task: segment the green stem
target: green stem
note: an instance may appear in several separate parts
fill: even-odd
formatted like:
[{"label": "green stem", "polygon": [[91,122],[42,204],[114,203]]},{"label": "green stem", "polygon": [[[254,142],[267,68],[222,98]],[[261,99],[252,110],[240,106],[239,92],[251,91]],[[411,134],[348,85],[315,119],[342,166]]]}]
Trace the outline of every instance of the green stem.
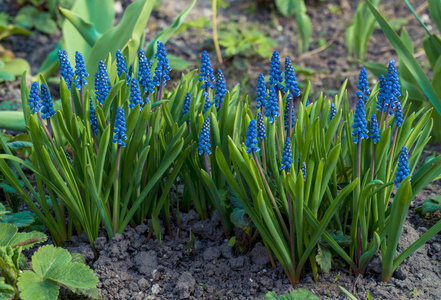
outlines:
[{"label": "green stem", "polygon": [[119,199],[119,175],[120,165],[121,149],[121,145],[118,144],[117,150],[116,165],[116,174],[114,187],[113,216],[113,234],[115,235],[117,231],[118,226],[118,222],[119,204],[120,206]]}]

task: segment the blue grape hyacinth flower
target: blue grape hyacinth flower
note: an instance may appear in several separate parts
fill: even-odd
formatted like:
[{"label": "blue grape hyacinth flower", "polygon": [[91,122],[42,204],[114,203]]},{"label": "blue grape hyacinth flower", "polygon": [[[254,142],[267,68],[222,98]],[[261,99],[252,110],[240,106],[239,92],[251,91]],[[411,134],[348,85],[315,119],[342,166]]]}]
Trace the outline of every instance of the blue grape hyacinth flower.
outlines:
[{"label": "blue grape hyacinth flower", "polygon": [[207,154],[211,154],[210,146],[211,148],[210,139],[210,119],[208,116],[204,121],[201,131],[199,139],[198,146],[199,155],[201,155],[205,153]]},{"label": "blue grape hyacinth flower", "polygon": [[403,119],[403,114],[401,104],[399,100],[396,102],[395,115],[394,121],[397,125],[397,127],[400,127],[402,124],[404,120]]},{"label": "blue grape hyacinth flower", "polygon": [[210,110],[211,104],[211,102],[209,98],[209,95],[206,91],[205,93],[204,91],[203,96],[205,99],[203,112],[205,115],[205,113],[209,108]]},{"label": "blue grape hyacinth flower", "polygon": [[352,127],[354,128],[352,134],[354,137],[354,143],[357,143],[362,140],[360,139],[364,139],[368,138],[367,132],[368,133],[366,117],[365,108],[365,106],[363,98],[359,98],[354,116],[354,123]]},{"label": "blue grape hyacinth flower", "polygon": [[408,151],[405,145],[403,147],[400,152],[398,165],[396,173],[396,178],[394,181],[397,185],[398,188],[400,184],[410,173],[408,161],[409,160]]},{"label": "blue grape hyacinth flower", "polygon": [[389,63],[388,68],[388,72],[386,76],[386,82],[387,90],[386,88],[387,93],[384,97],[384,103],[385,109],[389,110],[389,114],[393,116],[393,110],[395,107],[397,101],[398,103],[398,97],[401,96],[400,90],[401,86],[400,85],[398,76],[397,71],[394,60],[390,60]]},{"label": "blue grape hyacinth flower", "polygon": [[31,113],[38,113],[42,107],[40,95],[40,89],[39,84],[38,82],[34,82],[31,87],[30,92],[28,103],[31,111]]},{"label": "blue grape hyacinth flower", "polygon": [[332,120],[336,114],[337,112],[337,111],[336,107],[334,103],[331,103],[330,114],[330,120]]},{"label": "blue grape hyacinth flower", "polygon": [[215,104],[216,108],[222,107],[221,106],[224,100],[225,96],[227,92],[226,84],[224,76],[222,71],[219,69],[217,73],[216,83],[215,90],[215,98],[214,96]]},{"label": "blue grape hyacinth flower", "polygon": [[256,101],[257,103],[256,108],[259,109],[262,105],[262,107],[266,107],[267,101],[266,102],[267,94],[267,90],[264,76],[262,73],[258,76],[257,91]]},{"label": "blue grape hyacinth flower", "polygon": [[98,68],[98,72],[95,75],[95,91],[98,102],[99,101],[100,105],[103,105],[108,94],[110,92],[111,86],[107,70],[104,61],[100,60]]},{"label": "blue grape hyacinth flower", "polygon": [[269,92],[268,102],[266,106],[265,116],[268,117],[269,117],[269,122],[272,123],[276,120],[274,119],[279,116],[279,110],[277,98],[274,86],[271,86]]},{"label": "blue grape hyacinth flower", "polygon": [[379,139],[380,139],[379,128],[376,116],[374,113],[371,118],[370,127],[370,137],[373,141],[374,144],[378,143]]},{"label": "blue grape hyacinth flower", "polygon": [[127,130],[126,125],[124,113],[124,109],[120,106],[117,110],[114,127],[114,132],[115,134],[113,139],[113,143],[118,143],[120,146],[125,147],[126,145],[124,141],[125,140],[127,139],[126,130]]},{"label": "blue grape hyacinth flower", "polygon": [[285,170],[287,174],[288,173],[290,169],[292,162],[293,162],[292,155],[291,141],[289,137],[287,137],[285,141],[284,148],[282,154],[281,165],[280,170]]},{"label": "blue grape hyacinth flower", "polygon": [[93,105],[93,102],[89,94],[90,106],[90,123],[92,127],[93,132],[96,134],[99,132],[99,126],[96,111]]},{"label": "blue grape hyacinth flower", "polygon": [[201,89],[205,89],[208,90],[208,88],[214,89],[214,85],[211,83],[215,81],[215,79],[212,67],[211,68],[211,63],[210,58],[208,52],[204,50],[201,56],[201,70],[200,74],[199,81],[204,83],[201,85]]},{"label": "blue grape hyacinth flower", "polygon": [[356,92],[355,95],[364,99],[364,101],[367,101],[369,98],[370,93],[368,79],[367,73],[365,68],[362,68],[359,75],[359,81],[357,87],[360,90]]},{"label": "blue grape hyacinth flower", "polygon": [[141,92],[140,91],[138,82],[136,78],[133,78],[131,82],[130,91],[130,97],[129,101],[130,101],[129,107],[133,109],[136,105],[139,105],[141,110],[142,110],[142,106],[144,103],[141,96]]},{"label": "blue grape hyacinth flower", "polygon": [[255,119],[252,119],[249,124],[246,135],[247,137],[245,144],[246,148],[247,147],[246,151],[248,154],[254,151],[255,152],[261,151],[260,150],[260,148],[256,146],[257,142],[258,142],[257,137],[256,127],[257,127]]},{"label": "blue grape hyacinth flower", "polygon": [[164,87],[166,85],[166,81],[170,79],[168,72],[172,70],[171,69],[164,44],[158,40],[157,45],[157,51],[155,55],[156,61],[157,59],[157,64],[155,70],[155,74],[153,80],[154,84],[159,87],[161,85],[161,81]]},{"label": "blue grape hyacinth flower", "polygon": [[306,178],[306,162],[303,162],[301,168],[301,170],[303,175],[303,179],[305,182]]},{"label": "blue grape hyacinth flower", "polygon": [[87,85],[87,82],[85,78],[89,76],[87,72],[83,57],[81,53],[77,51],[76,52],[75,57],[75,61],[76,65],[75,66],[75,75],[77,76],[74,81],[74,82],[79,90],[83,85]]},{"label": "blue grape hyacinth flower", "polygon": [[289,117],[291,117],[292,125],[293,128],[295,125],[295,118],[294,105],[292,106],[291,113],[289,113],[289,108],[290,98],[288,97],[287,96],[286,101],[284,113],[284,129],[287,130],[289,129]]},{"label": "blue grape hyacinth flower", "polygon": [[298,84],[292,62],[291,61],[289,57],[286,57],[285,62],[285,86],[284,93],[288,92],[289,93],[288,98],[295,96],[297,97],[300,96],[300,90],[297,88]]},{"label": "blue grape hyacinth flower", "polygon": [[60,51],[62,50],[58,50],[58,54],[60,65],[60,72],[61,76],[60,79],[63,77],[69,90],[71,89],[72,82],[75,74],[72,67],[70,62],[68,59],[66,50]]},{"label": "blue grape hyacinth flower", "polygon": [[143,88],[145,92],[149,93],[153,93],[155,84],[154,86],[153,80],[151,75],[151,71],[148,60],[147,59],[142,48],[138,52],[139,69],[138,70],[138,79],[139,83]]},{"label": "blue grape hyacinth flower", "polygon": [[281,90],[285,90],[282,84],[281,83],[283,82],[283,78],[281,68],[279,53],[276,51],[274,51],[271,58],[271,62],[269,74],[270,75],[269,80],[269,84],[275,88],[275,91]]},{"label": "blue grape hyacinth flower", "polygon": [[191,99],[192,101],[190,93],[187,92],[184,102],[183,109],[183,113],[184,115],[188,113],[190,111]]},{"label": "blue grape hyacinth flower", "polygon": [[53,103],[48,87],[43,82],[41,85],[41,97],[42,103],[41,101],[42,107],[41,111],[42,115],[43,120],[44,118],[48,119],[56,113],[54,109],[53,108]]},{"label": "blue grape hyacinth flower", "polygon": [[266,138],[266,131],[265,126],[264,119],[261,113],[259,112],[258,111],[257,122],[257,136],[258,136],[260,140],[262,140]]},{"label": "blue grape hyacinth flower", "polygon": [[124,72],[127,76],[126,79],[129,79],[129,77],[127,65],[124,57],[120,49],[117,49],[116,54],[116,59],[117,71],[118,77],[121,77]]}]

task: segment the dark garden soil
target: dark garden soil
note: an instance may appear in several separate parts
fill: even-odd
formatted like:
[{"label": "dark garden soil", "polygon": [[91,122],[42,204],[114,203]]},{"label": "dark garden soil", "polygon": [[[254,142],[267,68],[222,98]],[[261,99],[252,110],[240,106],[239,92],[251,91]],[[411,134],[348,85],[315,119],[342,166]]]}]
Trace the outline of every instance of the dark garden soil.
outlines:
[{"label": "dark garden soil", "polygon": [[[100,279],[99,288],[104,299],[263,299],[266,292],[272,290],[280,295],[293,289],[280,265],[275,270],[271,265],[266,251],[261,242],[256,243],[248,253],[239,253],[234,247],[229,247],[222,230],[219,217],[215,214],[211,219],[201,221],[194,211],[180,214],[182,236],[178,237],[176,224],[172,224],[173,239],[163,233],[163,246],[160,247],[154,235],[147,243],[149,224],[144,224],[128,229],[108,242],[104,231],[94,243],[99,257],[95,261],[92,249],[84,236],[72,238],[67,247],[70,252],[81,252]],[[316,71],[308,79],[312,81],[315,92],[322,91],[332,96],[345,79],[349,78],[349,95],[354,94],[360,65],[348,60],[343,31],[351,19],[358,1],[345,0],[307,1],[308,12],[313,24],[313,38],[310,51],[299,56],[297,49],[299,39],[294,18],[283,18],[275,12],[270,2],[260,0],[254,13],[250,13],[249,4],[236,0],[230,2],[230,7],[219,11],[219,22],[235,21],[244,26],[254,23],[278,43],[277,49],[283,58],[289,55],[295,64]],[[381,260],[378,256],[371,262],[366,277],[353,277],[341,261],[335,259],[331,273],[322,273],[317,282],[309,271],[295,288],[304,288],[314,293],[321,299],[348,299],[338,286],[344,287],[359,299],[368,299],[368,293],[375,299],[441,299],[441,235],[439,234],[422,247],[400,266],[389,283],[381,283]],[[166,47],[168,51],[189,61],[192,69],[197,67],[200,54],[204,48],[209,51],[214,69],[223,68],[229,88],[240,81],[253,98],[258,73],[268,74],[270,61],[259,57],[250,57],[245,67],[237,69],[237,58],[227,58],[222,66],[218,64],[212,42],[205,36],[191,30],[171,39]],[[13,36],[1,41],[4,47],[14,51],[15,55],[29,60],[34,75],[45,56],[54,46],[60,36],[59,32],[51,36],[44,35],[35,31],[33,37]],[[439,182],[434,182],[422,191],[412,203],[399,244],[399,252],[406,248],[433,225],[441,217],[435,214],[433,220],[421,219],[413,209],[422,204],[424,200],[439,193]],[[147,40],[171,23],[176,15],[189,4],[192,0],[162,0],[160,11],[154,12],[148,24]],[[406,27],[415,44],[417,53],[425,33],[413,17],[403,1],[383,0],[381,5],[383,14],[391,18],[407,18],[409,22]],[[390,59],[396,59],[396,54],[380,30],[376,30],[369,45],[367,61],[386,63]],[[0,84],[0,101],[20,101],[19,81]],[[211,1],[200,0],[187,18],[194,20],[202,16],[211,17]],[[14,0],[1,0],[0,9],[14,15],[17,10]],[[427,14],[424,0],[411,1],[420,15]],[[194,253],[183,249],[190,239],[190,231],[195,235]],[[425,152],[426,156],[439,149],[438,145]],[[326,40],[325,47],[319,47],[319,37]],[[64,293],[64,299],[74,299],[72,294]],[[179,78],[180,72],[175,71],[171,77]],[[299,81],[305,80],[305,76],[299,75]],[[123,1],[123,8],[131,1]]]}]

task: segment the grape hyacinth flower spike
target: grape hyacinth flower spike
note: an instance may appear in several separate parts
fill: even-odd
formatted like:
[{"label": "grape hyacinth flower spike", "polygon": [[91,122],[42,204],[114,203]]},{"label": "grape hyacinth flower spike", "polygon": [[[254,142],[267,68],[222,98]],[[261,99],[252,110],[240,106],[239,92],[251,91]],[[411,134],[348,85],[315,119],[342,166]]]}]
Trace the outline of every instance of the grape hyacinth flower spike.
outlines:
[{"label": "grape hyacinth flower spike", "polygon": [[398,166],[396,173],[396,178],[393,182],[397,184],[397,188],[398,188],[400,184],[410,173],[408,162],[409,158],[408,153],[406,146],[403,146],[402,150],[400,152]]},{"label": "grape hyacinth flower spike", "polygon": [[403,119],[403,114],[400,101],[398,100],[396,103],[395,115],[394,122],[395,122],[397,126],[396,131],[397,129],[397,128],[401,126],[404,120]]},{"label": "grape hyacinth flower spike", "polygon": [[124,109],[120,106],[117,110],[114,127],[114,134],[115,132],[114,138],[112,142],[114,143],[118,143],[119,146],[125,147],[126,145],[124,141],[125,140],[127,139],[126,130],[126,125],[124,113]]},{"label": "grape hyacinth flower spike", "polygon": [[271,86],[269,92],[268,102],[266,106],[265,116],[268,117],[269,117],[269,122],[272,123],[276,120],[274,119],[279,116],[279,111],[278,102],[274,86]]},{"label": "grape hyacinth flower spike", "polygon": [[56,111],[53,108],[53,103],[48,87],[43,82],[41,85],[41,100],[42,100],[41,104],[42,106],[41,111],[41,115],[42,119],[46,119],[47,121],[47,128],[50,135],[51,133],[51,122],[50,117],[54,115],[55,115]]},{"label": "grape hyacinth flower spike", "polygon": [[76,50],[75,59],[75,64],[76,62],[75,69],[75,73],[76,77],[74,81],[76,85],[77,89],[80,89],[81,102],[83,106],[84,105],[84,101],[83,88],[84,85],[87,85],[87,81],[86,79],[89,75],[87,72],[83,57],[81,53],[77,51]]},{"label": "grape hyacinth flower spike", "polygon": [[146,92],[146,103],[149,102],[149,93],[154,93],[154,86],[153,80],[151,75],[151,71],[148,60],[147,59],[142,48],[138,52],[139,69],[138,70],[138,79],[139,83],[143,88],[145,94]]},{"label": "grape hyacinth flower spike", "polygon": [[213,89],[214,85],[211,83],[215,81],[215,79],[211,65],[210,58],[208,52],[204,50],[201,56],[201,70],[200,74],[199,81],[202,82],[201,89],[205,89],[205,92],[208,92],[209,88]]},{"label": "grape hyacinth flower spike", "polygon": [[73,78],[75,74],[72,67],[70,62],[68,59],[66,50],[58,50],[58,54],[60,65],[60,72],[61,76],[60,79],[63,77],[69,90],[71,90],[71,86],[73,81]]},{"label": "grape hyacinth flower spike", "polygon": [[262,152],[262,156],[263,166],[266,173],[267,170],[266,161],[265,144],[264,140],[266,137],[266,132],[264,119],[261,113],[262,112],[258,112],[257,117],[257,136],[259,139],[261,144],[260,147],[262,149],[261,154]]},{"label": "grape hyacinth flower spike", "polygon": [[31,87],[30,92],[28,103],[30,108],[31,113],[38,113],[42,107],[40,95],[40,89],[39,84],[38,82],[34,82]]},{"label": "grape hyacinth flower spike", "polygon": [[246,148],[247,147],[246,151],[248,154],[252,152],[256,152],[260,151],[260,148],[255,145],[258,143],[257,136],[256,128],[257,130],[256,120],[252,119],[249,124],[246,135],[247,137],[245,144]]},{"label": "grape hyacinth flower spike", "polygon": [[354,116],[354,123],[352,127],[354,128],[352,134],[354,137],[354,143],[358,143],[362,141],[360,140],[368,138],[367,122],[366,120],[365,105],[363,99],[364,98],[359,98]]},{"label": "grape hyacinth flower spike", "polygon": [[386,110],[385,119],[386,125],[389,115],[393,115],[393,110],[395,106],[398,101],[398,97],[401,96],[400,89],[401,88],[394,60],[389,60],[388,71],[386,78],[387,93],[384,98],[384,106]]},{"label": "grape hyacinth flower spike", "polygon": [[201,131],[199,139],[198,146],[199,155],[203,155],[204,164],[206,169],[207,173],[211,175],[210,172],[207,155],[211,154],[210,146],[211,148],[210,139],[210,119],[208,116],[204,121]]},{"label": "grape hyacinth flower spike", "polygon": [[204,115],[209,108],[210,110],[211,105],[211,101],[210,101],[208,92],[204,92],[203,95],[203,97],[205,97],[204,107],[203,112]]},{"label": "grape hyacinth flower spike", "polygon": [[214,96],[215,104],[216,108],[217,108],[221,109],[223,101],[227,92],[226,84],[224,76],[222,71],[219,69],[217,73],[216,83],[215,92],[215,98]]},{"label": "grape hyacinth flower spike", "polygon": [[285,93],[289,93],[288,98],[296,96],[296,97],[300,96],[300,90],[296,87],[298,86],[298,82],[296,78],[296,75],[294,70],[293,65],[289,57],[286,57],[285,62],[285,87],[284,91]]},{"label": "grape hyacinth flower spike", "polygon": [[164,44],[157,40],[157,51],[155,55],[156,61],[157,59],[157,64],[155,70],[155,74],[153,80],[154,84],[159,88],[157,89],[156,102],[162,99],[163,90],[167,80],[171,79],[168,74],[171,69],[165,48]]},{"label": "grape hyacinth flower spike", "polygon": [[119,78],[121,77],[124,72],[126,75],[127,86],[130,82],[127,65],[124,57],[120,49],[117,49],[116,53],[116,57],[117,73]]},{"label": "grape hyacinth flower spike", "polygon": [[263,108],[265,108],[267,104],[266,97],[267,99],[267,90],[264,76],[262,73],[258,76],[257,91],[256,101],[257,103],[256,107],[258,110],[260,107],[263,114]]},{"label": "grape hyacinth flower spike", "polygon": [[303,162],[301,168],[301,169],[303,176],[303,180],[306,181],[306,162]]},{"label": "grape hyacinth flower spike", "polygon": [[291,141],[289,137],[286,137],[284,148],[282,153],[281,164],[280,170],[285,170],[286,173],[289,173],[290,168],[293,161],[292,156],[292,154]]},{"label": "grape hyacinth flower spike", "polygon": [[373,143],[372,161],[371,170],[371,180],[375,179],[374,178],[375,170],[375,159],[376,149],[376,145],[380,139],[379,129],[377,119],[375,114],[373,114],[371,118],[370,125],[370,138],[372,139]]},{"label": "grape hyacinth flower spike", "polygon": [[275,88],[275,92],[278,93],[279,90],[283,90],[284,88],[282,84],[281,83],[283,82],[283,78],[280,63],[280,59],[278,51],[274,51],[271,58],[271,62],[269,74],[270,75],[269,80],[269,84]]},{"label": "grape hyacinth flower spike", "polygon": [[337,111],[336,107],[334,103],[331,103],[330,114],[330,120],[332,120],[336,114],[337,112]]},{"label": "grape hyacinth flower spike", "polygon": [[[183,115],[184,115],[190,112],[191,100],[192,100],[191,97],[190,93],[187,92],[184,102],[183,109]],[[190,125],[190,118],[187,118],[187,121],[186,121],[189,133],[191,132]]]},{"label": "grape hyacinth flower spike", "polygon": [[108,73],[105,65],[104,61],[100,60],[98,68],[98,72],[95,75],[95,91],[97,99],[101,106],[103,105],[108,94],[110,92],[111,86]]},{"label": "grape hyacinth flower spike", "polygon": [[355,93],[356,97],[357,96],[364,99],[364,101],[367,101],[369,98],[370,93],[367,73],[365,68],[362,68],[359,75],[359,81],[357,87],[360,90]]},{"label": "grape hyacinth flower spike", "polygon": [[89,94],[90,106],[90,122],[92,129],[92,131],[96,134],[98,134],[99,130],[99,126],[97,116],[96,111],[93,105],[93,102]]},{"label": "grape hyacinth flower spike", "polygon": [[144,103],[141,96],[141,92],[140,91],[138,82],[136,78],[134,77],[131,82],[130,91],[130,102],[129,107],[133,109],[137,105],[141,106],[140,107],[140,110],[142,110],[142,106]]},{"label": "grape hyacinth flower spike", "polygon": [[385,77],[382,73],[379,78],[379,91],[377,97],[377,106],[376,104],[377,111],[380,111],[381,115],[384,111],[384,104],[385,106],[384,100],[386,96],[387,92],[387,86]]}]

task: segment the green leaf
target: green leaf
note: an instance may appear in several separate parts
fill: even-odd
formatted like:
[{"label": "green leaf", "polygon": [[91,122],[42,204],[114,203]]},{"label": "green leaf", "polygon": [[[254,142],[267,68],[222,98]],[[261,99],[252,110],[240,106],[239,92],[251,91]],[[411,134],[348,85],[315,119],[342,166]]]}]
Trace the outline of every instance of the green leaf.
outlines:
[{"label": "green leaf", "polygon": [[267,300],[320,300],[317,296],[310,292],[304,289],[300,288],[294,290],[290,293],[287,293],[279,297],[278,297],[276,293],[272,291],[266,294],[264,299]]},{"label": "green leaf", "polygon": [[117,48],[122,50],[127,46],[127,58],[129,62],[133,61],[139,48],[141,38],[152,10],[155,3],[154,1],[139,0],[128,6],[124,13],[121,21],[118,25],[107,31],[99,38],[91,50],[86,62],[87,68],[90,74],[95,74],[98,69],[98,62],[103,59],[107,53],[116,53]]},{"label": "green leaf", "polygon": [[316,256],[316,260],[319,265],[324,272],[327,273],[330,271],[331,267],[331,261],[332,257],[331,252],[327,248],[323,246],[319,243],[318,246],[318,252]]},{"label": "green leaf", "polygon": [[15,288],[10,285],[5,283],[5,279],[2,277],[0,277],[0,300],[9,300],[15,293]]},{"label": "green leaf", "polygon": [[24,71],[26,71],[30,74],[30,68],[29,64],[26,60],[19,58],[15,58],[7,61],[4,61],[4,66],[1,70],[1,71],[10,73],[14,76],[18,76],[22,75]]},{"label": "green leaf", "polygon": [[232,223],[237,227],[243,229],[249,225],[247,218],[245,217],[246,213],[245,209],[235,208],[234,209],[230,216],[231,220]]},{"label": "green leaf", "polygon": [[27,227],[31,225],[35,220],[35,214],[29,211],[21,211],[23,212],[19,212],[10,214],[3,216],[0,222],[5,223],[9,223],[19,228],[22,227]]},{"label": "green leaf", "polygon": [[68,10],[61,7],[59,8],[61,12],[67,19],[78,31],[89,45],[91,48],[94,45],[101,35],[93,25],[88,22],[87,22],[79,15],[69,10]]},{"label": "green leaf", "polygon": [[41,280],[41,277],[32,271],[26,270],[20,276],[17,284],[20,291],[20,297],[24,300],[55,300],[58,298],[60,286],[57,283],[51,280]]},{"label": "green leaf", "polygon": [[438,196],[433,196],[432,198],[425,200],[425,201],[422,206],[420,206],[415,209],[421,216],[425,217],[428,213],[432,213],[438,211],[436,210],[441,211],[441,196],[440,196],[436,195]]},{"label": "green leaf", "polygon": [[32,148],[32,144],[31,142],[21,141],[13,141],[15,142],[7,143],[7,144],[11,149],[20,150],[24,148]]},{"label": "green leaf", "polygon": [[[183,23],[194,6],[196,4],[197,0],[193,0],[193,1],[185,10],[181,12],[170,26],[163,30],[159,33],[156,36],[149,44],[146,50],[146,57],[149,58],[153,58],[154,53],[156,52],[157,42],[157,41],[161,41],[165,44],[171,37],[175,35],[175,33]],[[149,1],[152,2],[154,1]]]},{"label": "green leaf", "polygon": [[236,236],[232,236],[234,237],[231,237],[229,241],[228,246],[233,247],[235,245],[236,241]]},{"label": "green leaf", "polygon": [[[71,262],[63,266],[59,267],[47,277],[51,279],[66,286],[71,289],[79,289],[77,288],[86,289],[90,289],[95,287],[98,283],[98,278],[89,267],[82,263],[76,262]],[[57,249],[63,249],[59,248]]]},{"label": "green leaf", "polygon": [[358,300],[357,298],[344,288],[341,286],[338,287],[352,300]]},{"label": "green leaf", "polygon": [[296,12],[296,0],[276,0],[275,3],[278,10],[282,15],[286,17],[294,15]]},{"label": "green leaf", "polygon": [[49,13],[43,12],[44,13],[40,13],[34,21],[34,25],[36,29],[44,33],[51,34],[55,33],[57,29],[57,25],[55,21],[54,21]]}]

